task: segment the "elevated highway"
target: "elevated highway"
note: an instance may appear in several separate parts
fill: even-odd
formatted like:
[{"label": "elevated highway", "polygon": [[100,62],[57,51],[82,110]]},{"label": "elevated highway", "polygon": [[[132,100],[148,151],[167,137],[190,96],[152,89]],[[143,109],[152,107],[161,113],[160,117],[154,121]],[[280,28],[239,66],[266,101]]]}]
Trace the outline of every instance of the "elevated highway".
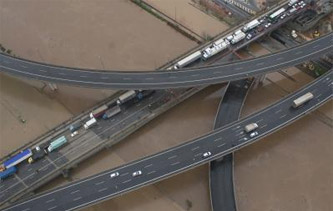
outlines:
[{"label": "elevated highway", "polygon": [[[196,139],[153,155],[137,160],[114,169],[108,170],[98,174],[39,195],[6,208],[4,210],[22,211],[37,210],[73,210],[99,202],[153,183],[219,158],[235,151],[245,146],[249,145],[289,124],[313,110],[332,98],[333,78],[332,68],[330,72],[314,81],[299,91],[286,97],[274,104],[256,113]],[[293,99],[303,95],[308,92],[314,93],[314,98],[310,101],[297,109],[291,107]],[[255,121],[260,127],[256,130],[260,133],[256,137],[250,138],[249,135],[244,133],[244,126]],[[138,170],[142,170],[142,175],[135,177],[131,175]],[[209,151],[213,154],[209,157],[203,158],[202,154]],[[120,176],[113,178],[110,177],[110,173],[118,172]]]},{"label": "elevated highway", "polygon": [[64,83],[81,86],[100,88],[125,89],[159,89],[183,87],[188,87],[209,84],[214,84],[227,81],[231,81],[258,75],[286,67],[295,65],[314,58],[322,56],[327,53],[332,52],[333,46],[328,44],[333,42],[333,33],[329,34],[299,46],[272,54],[252,59],[240,61],[232,63],[196,68],[186,68],[182,70],[174,71],[155,71],[133,72],[105,71],[63,67],[35,62],[13,57],[4,54],[0,54],[0,70],[6,73],[28,78],[59,83]]}]

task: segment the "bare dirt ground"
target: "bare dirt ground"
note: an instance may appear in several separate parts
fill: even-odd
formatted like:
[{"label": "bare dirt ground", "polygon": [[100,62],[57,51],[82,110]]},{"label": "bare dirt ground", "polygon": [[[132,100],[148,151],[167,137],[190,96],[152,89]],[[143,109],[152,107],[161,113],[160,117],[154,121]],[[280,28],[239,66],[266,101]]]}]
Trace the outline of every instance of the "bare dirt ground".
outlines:
[{"label": "bare dirt ground", "polygon": [[208,15],[191,5],[193,1],[189,0],[143,0],[164,13],[173,19],[190,29],[194,32],[203,37],[205,37],[205,35],[214,36],[228,29],[229,28],[228,24],[220,21]]}]

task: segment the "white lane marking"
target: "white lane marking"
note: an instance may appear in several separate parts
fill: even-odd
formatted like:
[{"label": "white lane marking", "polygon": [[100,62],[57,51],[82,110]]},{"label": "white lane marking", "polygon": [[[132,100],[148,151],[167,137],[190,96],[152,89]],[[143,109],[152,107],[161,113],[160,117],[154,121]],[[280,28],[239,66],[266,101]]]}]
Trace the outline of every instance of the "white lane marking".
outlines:
[{"label": "white lane marking", "polygon": [[213,74],[220,74],[222,72],[218,71],[214,71],[216,72],[213,72]]},{"label": "white lane marking", "polygon": [[199,154],[194,155],[194,157],[201,156],[202,153],[197,153]]},{"label": "white lane marking", "polygon": [[303,53],[303,51],[299,51],[294,54],[297,55]]},{"label": "white lane marking", "polygon": [[49,203],[53,201],[55,201],[54,197],[53,199],[51,199],[45,202],[45,203]]},{"label": "white lane marking", "polygon": [[279,119],[286,117],[286,114],[281,116],[280,115]]},{"label": "white lane marking", "polygon": [[152,171],[148,173],[146,174],[149,175],[155,173],[157,171]]},{"label": "white lane marking", "polygon": [[278,61],[285,59],[282,57],[280,57],[275,60]]},{"label": "white lane marking", "polygon": [[236,67],[235,70],[239,70],[243,69],[243,67]]},{"label": "white lane marking", "polygon": [[32,209],[29,208],[27,208],[23,210],[21,211],[28,211]]},{"label": "white lane marking", "polygon": [[145,80],[154,80],[154,78],[152,77],[149,77],[145,78]]},{"label": "white lane marking", "polygon": [[177,161],[179,162],[172,163],[171,166],[173,166],[179,164],[181,162]]},{"label": "white lane marking", "polygon": [[147,168],[152,166],[154,164],[150,164],[148,165],[147,165],[143,168]]},{"label": "white lane marking", "polygon": [[109,79],[109,77],[104,77],[106,76],[102,77],[100,78],[102,79]]},{"label": "white lane marking", "polygon": [[56,208],[58,206],[55,206],[48,208],[48,210],[52,210]]},{"label": "white lane marking", "polygon": [[45,72],[46,73],[48,71],[44,70],[40,70],[42,69],[38,70],[41,72]]},{"label": "white lane marking", "polygon": [[318,94],[316,98],[319,98],[322,94],[319,94],[319,96]]},{"label": "white lane marking", "polygon": [[279,109],[279,110],[274,113],[276,114],[282,111],[282,109]]},{"label": "white lane marking", "polygon": [[72,195],[78,192],[80,192],[80,190],[76,190],[70,193]]},{"label": "white lane marking", "polygon": [[12,63],[6,60],[4,60],[4,64],[5,63],[9,64]]},{"label": "white lane marking", "polygon": [[223,139],[221,137],[216,139],[212,142],[214,142],[219,141]]},{"label": "white lane marking", "polygon": [[195,77],[196,77],[200,75],[201,74],[194,74],[190,76]]},{"label": "white lane marking", "polygon": [[87,76],[83,75],[78,76],[82,78],[87,78]]},{"label": "white lane marking", "polygon": [[31,171],[33,169],[31,168],[30,168],[26,171]]},{"label": "white lane marking", "polygon": [[317,48],[321,45],[316,45],[312,48]]},{"label": "white lane marking", "polygon": [[121,176],[125,176],[129,174],[127,171],[126,173],[119,175]]},{"label": "white lane marking", "polygon": [[123,183],[123,184],[127,183],[131,181],[131,179],[127,180],[121,183]]},{"label": "white lane marking", "polygon": [[57,73],[60,75],[67,75],[65,73],[61,72]]},{"label": "white lane marking", "polygon": [[222,143],[224,144],[221,144],[217,146],[218,148],[223,146],[227,143]]},{"label": "white lane marking", "polygon": [[126,77],[122,78],[125,80],[132,80],[132,78]]},{"label": "white lane marking", "polygon": [[173,155],[173,156],[168,157],[168,160],[172,159],[177,157],[177,155]]},{"label": "white lane marking", "polygon": [[24,68],[28,68],[28,67],[24,65],[19,65]]},{"label": "white lane marking", "polygon": [[76,197],[78,198],[74,198],[73,201],[76,201],[82,198],[83,197]]},{"label": "white lane marking", "polygon": [[200,148],[201,147],[197,146],[193,148],[192,147],[191,151],[194,151]]},{"label": "white lane marking", "polygon": [[100,181],[102,182],[95,183],[95,185],[100,185],[106,182],[104,181]]},{"label": "white lane marking", "polygon": [[107,190],[109,188],[103,188],[99,190],[97,191],[100,192]]},{"label": "white lane marking", "polygon": [[266,127],[268,125],[266,124],[262,126],[261,125],[261,129]]},{"label": "white lane marking", "polygon": [[169,76],[170,79],[174,79],[178,77],[176,76]]},{"label": "white lane marking", "polygon": [[262,119],[261,119],[256,122],[258,123],[262,121],[264,120]]}]

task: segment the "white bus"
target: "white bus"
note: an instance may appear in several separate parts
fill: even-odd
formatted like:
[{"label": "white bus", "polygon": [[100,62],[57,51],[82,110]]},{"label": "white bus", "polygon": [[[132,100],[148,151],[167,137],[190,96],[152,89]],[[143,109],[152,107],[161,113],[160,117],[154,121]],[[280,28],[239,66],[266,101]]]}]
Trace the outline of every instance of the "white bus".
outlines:
[{"label": "white bus", "polygon": [[292,106],[293,108],[297,108],[307,102],[311,100],[314,96],[311,92],[309,92],[305,94],[298,98],[293,101]]},{"label": "white bus", "polygon": [[260,26],[260,22],[256,19],[248,23],[243,27],[242,31],[245,32],[246,32],[258,26],[259,24]]},{"label": "white bus", "polygon": [[280,9],[276,11],[270,15],[268,16],[270,17],[268,17],[270,21],[274,21],[278,18],[279,18],[280,15],[286,11],[285,8],[280,8]]}]

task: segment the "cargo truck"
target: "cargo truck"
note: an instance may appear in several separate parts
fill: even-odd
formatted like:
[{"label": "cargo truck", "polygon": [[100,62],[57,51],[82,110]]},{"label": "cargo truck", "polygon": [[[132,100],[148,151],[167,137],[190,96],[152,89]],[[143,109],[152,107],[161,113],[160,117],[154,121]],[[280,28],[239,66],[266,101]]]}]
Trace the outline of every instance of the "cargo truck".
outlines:
[{"label": "cargo truck", "polygon": [[103,114],[102,118],[105,119],[105,120],[110,118],[120,113],[121,111],[120,107],[117,105],[109,109]]},{"label": "cargo truck", "polygon": [[245,126],[245,131],[248,133],[258,128],[258,127],[257,123],[252,123]]},{"label": "cargo truck", "polygon": [[94,110],[90,113],[90,118],[97,118],[103,115],[104,113],[108,108],[108,107],[107,105],[103,105]]},{"label": "cargo truck", "polygon": [[258,26],[259,24],[260,26],[260,22],[256,19],[254,20],[253,20],[245,25],[242,30],[244,32],[246,32]]},{"label": "cargo truck", "polygon": [[30,149],[26,149],[15,155],[9,159],[7,160],[3,163],[5,168],[7,169],[18,164],[27,159],[32,155],[32,153]]},{"label": "cargo truck", "polygon": [[65,136],[62,136],[58,138],[52,142],[51,143],[48,148],[48,152],[51,152],[59,148],[65,144],[67,143],[67,138],[66,140]]},{"label": "cargo truck", "polygon": [[235,32],[233,39],[231,40],[231,44],[235,44],[242,40],[246,37],[246,34],[239,30],[240,31]]},{"label": "cargo truck", "polygon": [[199,51],[197,51],[195,52],[181,60],[174,65],[174,69],[178,69],[184,67],[189,64],[195,61],[200,58],[201,58],[201,52]]},{"label": "cargo truck", "polygon": [[292,106],[293,108],[297,108],[307,102],[311,100],[314,96],[311,92],[309,92],[305,94],[298,98],[293,101]]},{"label": "cargo truck", "polygon": [[117,104],[120,105],[130,100],[136,96],[136,94],[135,90],[131,90],[129,91],[128,91],[120,96],[119,97],[117,101]]},{"label": "cargo truck", "polygon": [[13,166],[11,167],[10,167],[5,170],[1,172],[0,173],[0,180],[3,180],[9,177],[17,172],[17,167]]},{"label": "cargo truck", "polygon": [[94,118],[91,119],[84,124],[84,128],[87,129],[88,129],[97,123],[96,119]]}]

